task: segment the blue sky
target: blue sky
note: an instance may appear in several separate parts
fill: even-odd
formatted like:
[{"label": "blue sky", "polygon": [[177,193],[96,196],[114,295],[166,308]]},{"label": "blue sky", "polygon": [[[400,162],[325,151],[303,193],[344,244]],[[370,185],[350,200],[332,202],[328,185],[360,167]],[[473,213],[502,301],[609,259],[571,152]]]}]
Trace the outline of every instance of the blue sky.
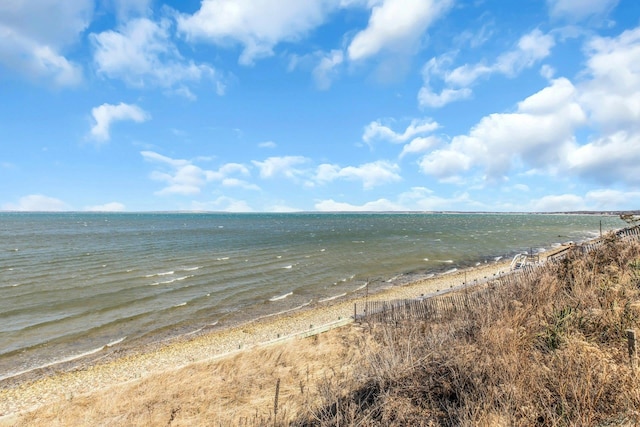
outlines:
[{"label": "blue sky", "polygon": [[126,0],[16,0],[0,2],[0,210],[91,211],[404,211],[408,210],[515,211],[625,210],[640,208],[640,3],[636,0],[213,0],[192,1]]}]

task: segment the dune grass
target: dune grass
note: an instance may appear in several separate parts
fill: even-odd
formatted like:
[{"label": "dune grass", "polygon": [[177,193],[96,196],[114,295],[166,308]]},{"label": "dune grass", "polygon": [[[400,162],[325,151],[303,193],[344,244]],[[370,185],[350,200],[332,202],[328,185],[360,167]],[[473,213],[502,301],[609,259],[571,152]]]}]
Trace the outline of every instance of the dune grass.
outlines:
[{"label": "dune grass", "polygon": [[585,255],[574,253],[556,263],[549,263],[524,280],[495,288],[492,302],[438,322],[373,326],[372,334],[378,345],[365,353],[366,362],[354,376],[351,384],[338,384],[323,392],[324,402],[310,413],[300,417],[293,425],[302,426],[354,425],[459,426],[581,426],[638,425],[640,421],[640,392],[637,373],[631,366],[627,347],[626,330],[638,328],[640,316],[640,247],[637,243],[621,242],[610,237],[600,249]]}]

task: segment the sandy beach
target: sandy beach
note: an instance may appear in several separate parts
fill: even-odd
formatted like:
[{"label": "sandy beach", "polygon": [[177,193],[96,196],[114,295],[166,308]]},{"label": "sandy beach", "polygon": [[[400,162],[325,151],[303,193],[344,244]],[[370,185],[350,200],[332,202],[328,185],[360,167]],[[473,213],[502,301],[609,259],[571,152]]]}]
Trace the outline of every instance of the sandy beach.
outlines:
[{"label": "sandy beach", "polygon": [[167,371],[179,369],[193,363],[212,360],[248,351],[260,347],[297,339],[349,324],[353,322],[354,305],[363,307],[366,297],[369,301],[414,298],[447,292],[467,284],[472,285],[509,270],[509,260],[502,261],[440,275],[399,286],[390,287],[375,294],[365,296],[366,289],[349,299],[329,301],[295,311],[256,320],[223,330],[161,343],[119,357],[117,353],[108,358],[95,360],[90,365],[65,371],[53,367],[37,376],[17,381],[5,381],[0,390],[0,421],[10,422],[13,415],[74,396],[90,393],[116,385],[133,381]]}]

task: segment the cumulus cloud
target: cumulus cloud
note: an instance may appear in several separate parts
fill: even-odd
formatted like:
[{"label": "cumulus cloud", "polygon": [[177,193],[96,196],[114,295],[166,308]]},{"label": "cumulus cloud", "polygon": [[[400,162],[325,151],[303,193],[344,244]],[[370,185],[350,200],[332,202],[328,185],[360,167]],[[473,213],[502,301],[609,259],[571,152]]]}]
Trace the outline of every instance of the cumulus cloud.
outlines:
[{"label": "cumulus cloud", "polygon": [[398,165],[387,161],[378,161],[370,163],[364,164],[357,167],[352,166],[342,167],[332,164],[323,164],[318,166],[315,177],[315,181],[322,183],[326,183],[341,179],[354,181],[361,181],[364,189],[369,189],[392,182],[397,182],[403,180],[399,174],[400,169]]},{"label": "cumulus cloud", "polygon": [[197,83],[204,79],[212,80],[219,95],[224,94],[225,86],[216,70],[211,66],[184,59],[171,39],[171,24],[168,18],[155,22],[147,18],[137,18],[129,21],[117,30],[110,30],[99,33],[92,33],[90,37],[94,50],[94,60],[98,73],[112,79],[120,79],[133,87],[161,87],[191,99],[195,97],[188,86]]},{"label": "cumulus cloud", "polygon": [[442,142],[439,137],[432,136],[427,137],[418,137],[414,139],[409,143],[404,146],[402,151],[399,157],[402,158],[408,154],[416,154],[426,152],[432,148],[438,145]]},{"label": "cumulus cloud", "polygon": [[564,194],[562,195],[549,195],[533,201],[532,204],[533,211],[540,212],[562,212],[586,210],[588,209],[582,197],[572,194]]},{"label": "cumulus cloud", "polygon": [[258,147],[263,148],[272,149],[277,147],[277,145],[275,142],[271,141],[266,141],[258,144]]},{"label": "cumulus cloud", "polygon": [[283,176],[289,179],[294,179],[303,175],[305,172],[296,166],[307,164],[310,160],[301,156],[285,156],[283,157],[270,157],[263,161],[252,161],[253,164],[259,168],[260,176],[265,179],[272,178],[279,176]]},{"label": "cumulus cloud", "polygon": [[205,40],[220,46],[240,45],[244,48],[238,62],[245,65],[253,64],[257,59],[273,55],[273,48],[280,42],[295,42],[322,23],[329,11],[337,6],[336,2],[320,0],[305,1],[289,0],[203,0],[199,10],[192,15],[182,14],[177,17],[179,31],[189,40]]},{"label": "cumulus cloud", "polygon": [[337,70],[344,60],[344,53],[340,50],[334,50],[322,55],[318,63],[312,73],[317,87],[322,90],[326,90],[329,89],[337,74]]},{"label": "cumulus cloud", "polygon": [[584,84],[581,100],[588,108],[594,121],[606,131],[614,131],[629,127],[640,129],[640,66],[640,27],[624,32],[617,37],[611,38],[595,37],[586,46],[588,57],[586,73],[590,78]]},{"label": "cumulus cloud", "polygon": [[223,165],[217,170],[207,170],[195,165],[193,161],[182,159],[175,159],[150,151],[142,151],[141,154],[146,161],[156,164],[160,169],[152,172],[150,176],[152,180],[166,183],[165,187],[155,194],[160,195],[192,195],[199,194],[204,186],[211,182],[219,182],[221,186],[232,187],[237,187],[250,190],[256,190],[260,188],[232,175],[246,176],[250,174],[248,168],[242,164],[230,163]]},{"label": "cumulus cloud", "polygon": [[70,206],[58,199],[38,194],[21,197],[17,203],[8,203],[3,206],[3,210],[14,211],[66,211],[71,210]]},{"label": "cumulus cloud", "polygon": [[152,0],[110,0],[113,4],[119,21],[124,22],[129,20],[135,17],[146,16],[151,13]]},{"label": "cumulus cloud", "polygon": [[198,202],[196,201],[192,202],[192,209],[196,211],[207,211],[230,212],[251,212],[255,211],[250,206],[247,201],[231,198],[226,196],[222,196],[210,202]]},{"label": "cumulus cloud", "polygon": [[146,121],[150,119],[150,115],[146,112],[136,105],[122,103],[115,105],[105,103],[92,109],[92,116],[95,123],[90,131],[91,137],[100,142],[108,141],[110,138],[110,129],[112,124],[117,121],[132,121],[139,123]]},{"label": "cumulus cloud", "polygon": [[519,103],[516,113],[492,114],[483,118],[468,134],[454,137],[448,146],[428,154],[420,160],[420,165],[423,172],[441,178],[452,177],[476,167],[481,168],[488,180],[501,180],[512,168],[514,164],[522,164],[529,167],[545,169],[550,165],[556,165],[564,159],[573,142],[574,131],[586,122],[586,114],[576,100],[576,89],[569,80],[562,78],[553,81],[551,85]]},{"label": "cumulus cloud", "polygon": [[459,209],[464,206],[466,209],[470,206],[479,206],[479,204],[472,201],[467,193],[455,194],[448,198],[438,196],[430,189],[423,187],[413,187],[407,191],[399,194],[396,200],[390,200],[383,198],[372,201],[366,202],[360,205],[346,202],[341,202],[329,199],[316,202],[314,206],[316,210],[323,211],[352,211],[356,212],[377,211],[430,211],[453,210]]},{"label": "cumulus cloud", "polygon": [[395,52],[415,48],[423,34],[431,24],[449,10],[453,3],[453,0],[383,0],[373,7],[367,27],[355,35],[347,50],[350,61],[357,61],[366,59],[386,50],[391,50]]},{"label": "cumulus cloud", "polygon": [[402,133],[398,133],[392,130],[389,126],[383,125],[381,120],[377,120],[370,123],[365,127],[364,133],[362,138],[365,143],[370,143],[376,140],[382,140],[397,144],[404,143],[417,136],[432,132],[439,127],[438,123],[429,118],[417,119],[412,120],[408,127]]},{"label": "cumulus cloud", "polygon": [[97,212],[123,212],[125,209],[125,205],[121,203],[117,202],[112,202],[101,205],[98,205],[85,207],[84,211]]},{"label": "cumulus cloud", "polygon": [[339,202],[329,199],[330,200],[325,200],[315,203],[314,208],[319,211],[328,212],[370,212],[393,211],[399,211],[403,210],[400,206],[386,199],[379,199],[375,201],[368,202],[361,205],[356,205],[346,202]]},{"label": "cumulus cloud", "polygon": [[549,8],[550,15],[553,17],[566,19],[573,22],[577,22],[593,16],[604,16],[618,4],[618,0],[547,0],[547,4]]},{"label": "cumulus cloud", "polygon": [[[472,93],[470,88],[478,79],[494,74],[501,74],[512,78],[523,70],[532,66],[549,55],[555,42],[551,35],[542,33],[538,28],[520,38],[515,48],[502,54],[491,64],[480,63],[463,65],[450,70],[449,66],[453,61],[453,57],[450,53],[440,58],[433,58],[428,61],[423,68],[423,75],[424,83],[418,94],[419,104],[424,107],[439,108],[451,102],[470,97]],[[441,80],[444,86],[439,93],[433,89],[433,80]]]},{"label": "cumulus cloud", "polygon": [[585,78],[579,86],[579,94],[578,99],[588,113],[591,124],[602,133],[585,142],[578,142],[572,146],[565,164],[568,171],[589,180],[604,184],[623,183],[634,187],[640,184],[636,168],[640,161],[640,92],[640,28],[623,32],[620,36],[608,38],[595,37],[588,42],[586,51],[588,55],[587,65],[583,74]]},{"label": "cumulus cloud", "polygon": [[640,164],[640,133],[632,133],[621,131],[611,135],[599,138],[583,145],[575,145],[568,154],[566,162],[569,171],[587,180],[593,181],[604,184],[611,184],[621,182],[635,186],[640,185],[640,177],[637,172],[638,164]]},{"label": "cumulus cloud", "polygon": [[66,48],[75,42],[90,23],[93,12],[93,0],[79,0],[71,2],[61,2],[54,0],[15,1],[0,2],[0,64],[22,76],[39,81],[44,81],[59,87],[78,85],[82,80],[82,68],[65,57],[63,53]]}]

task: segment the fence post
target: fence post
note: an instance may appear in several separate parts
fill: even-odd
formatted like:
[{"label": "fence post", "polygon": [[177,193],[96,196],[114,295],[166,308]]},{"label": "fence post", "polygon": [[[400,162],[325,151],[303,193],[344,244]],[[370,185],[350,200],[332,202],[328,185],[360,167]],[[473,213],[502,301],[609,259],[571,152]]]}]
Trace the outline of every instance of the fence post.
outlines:
[{"label": "fence post", "polygon": [[277,425],[278,404],[278,403],[280,388],[280,378],[278,378],[276,383],[276,387],[274,403],[274,427]]},{"label": "fence post", "polygon": [[628,350],[630,361],[631,368],[635,371],[636,365],[637,352],[636,343],[636,335],[635,330],[631,329],[626,330],[628,344]]}]

